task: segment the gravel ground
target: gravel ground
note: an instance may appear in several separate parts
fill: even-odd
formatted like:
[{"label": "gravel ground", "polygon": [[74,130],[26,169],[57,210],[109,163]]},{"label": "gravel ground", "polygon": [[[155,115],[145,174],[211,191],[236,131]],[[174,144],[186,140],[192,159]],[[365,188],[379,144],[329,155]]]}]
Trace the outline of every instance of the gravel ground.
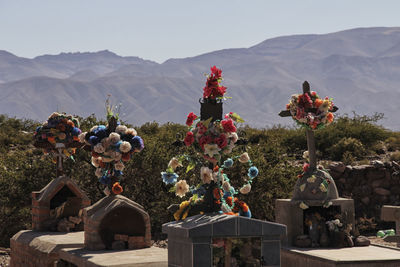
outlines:
[{"label": "gravel ground", "polygon": [[9,266],[10,258],[10,249],[8,248],[0,248],[0,267],[7,267]]}]

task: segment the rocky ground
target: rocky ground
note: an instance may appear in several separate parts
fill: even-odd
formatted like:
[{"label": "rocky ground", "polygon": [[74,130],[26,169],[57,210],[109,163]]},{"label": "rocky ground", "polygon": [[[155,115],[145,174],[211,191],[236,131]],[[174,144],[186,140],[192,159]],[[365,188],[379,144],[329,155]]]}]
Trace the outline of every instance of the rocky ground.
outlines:
[{"label": "rocky ground", "polygon": [[8,248],[0,248],[0,267],[5,267],[9,266],[10,258],[10,249]]}]

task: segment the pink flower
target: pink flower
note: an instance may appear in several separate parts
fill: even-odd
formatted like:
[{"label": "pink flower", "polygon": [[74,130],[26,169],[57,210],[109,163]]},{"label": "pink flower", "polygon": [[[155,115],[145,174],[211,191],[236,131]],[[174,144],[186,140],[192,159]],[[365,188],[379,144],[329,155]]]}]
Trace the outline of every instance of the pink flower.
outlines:
[{"label": "pink flower", "polygon": [[303,172],[307,172],[309,168],[309,164],[308,163],[304,163],[303,168]]},{"label": "pink flower", "polygon": [[187,132],[186,136],[184,140],[184,142],[186,146],[190,146],[194,141],[195,140],[193,132],[189,132],[191,131]]},{"label": "pink flower", "polygon": [[236,126],[234,124],[232,119],[225,119],[221,121],[221,123],[223,127],[225,132],[236,132]]},{"label": "pink flower", "polygon": [[186,125],[190,127],[193,123],[193,121],[197,118],[197,114],[196,116],[192,111],[188,116],[187,118]]}]

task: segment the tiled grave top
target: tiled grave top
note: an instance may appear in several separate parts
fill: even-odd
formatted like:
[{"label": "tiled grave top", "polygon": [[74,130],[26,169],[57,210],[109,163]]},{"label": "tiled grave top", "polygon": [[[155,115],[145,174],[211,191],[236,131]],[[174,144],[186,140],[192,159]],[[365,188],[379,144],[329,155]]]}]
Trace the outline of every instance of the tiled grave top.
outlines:
[{"label": "tiled grave top", "polygon": [[176,236],[192,238],[195,237],[214,237],[255,236],[279,236],[286,235],[286,226],[281,224],[238,216],[219,214],[206,214],[204,215],[198,215],[190,217],[182,221],[176,221],[163,224],[162,231],[170,237]]},{"label": "tiled grave top", "polygon": [[32,195],[34,199],[40,203],[45,203],[50,202],[51,199],[55,196],[57,192],[65,186],[66,186],[79,198],[81,198],[83,203],[90,203],[87,205],[91,204],[89,199],[84,192],[80,189],[76,183],[66,176],[61,176],[53,180],[42,189],[40,191],[32,192]]}]

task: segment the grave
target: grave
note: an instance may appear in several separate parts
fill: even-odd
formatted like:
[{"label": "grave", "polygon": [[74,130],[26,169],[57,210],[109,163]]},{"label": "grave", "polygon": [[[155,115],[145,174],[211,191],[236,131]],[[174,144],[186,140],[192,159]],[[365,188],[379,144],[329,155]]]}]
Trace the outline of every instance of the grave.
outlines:
[{"label": "grave", "polygon": [[245,266],[280,266],[280,240],[286,233],[286,227],[280,224],[247,218],[242,216],[237,216],[216,213],[212,214],[196,215],[183,220],[171,222],[162,225],[162,231],[168,235],[168,266],[230,266],[235,264],[249,264]]},{"label": "grave", "polygon": [[[309,160],[309,164],[303,175],[296,181],[292,199],[276,199],[275,216],[276,222],[283,224],[287,226],[287,239],[283,242],[290,246],[297,242],[299,246],[327,246],[332,245],[336,246],[338,244],[332,244],[332,240],[339,237],[332,236],[328,237],[325,222],[340,218],[340,222],[348,226],[354,226],[354,203],[352,199],[339,198],[338,192],[334,181],[327,171],[317,168],[315,141],[313,130],[317,128],[314,124],[312,129],[308,124],[309,120],[301,122],[302,126],[306,126],[306,132]],[[303,94],[297,97],[304,96],[311,100],[314,97],[318,98],[317,94],[312,95],[309,84],[306,80],[303,84]],[[310,105],[302,110],[303,114],[318,114],[317,109]],[[292,110],[284,110],[279,115],[284,117],[289,116],[295,117]],[[331,112],[337,111],[337,107],[333,106]]]},{"label": "grave", "polygon": [[396,235],[392,236],[388,236],[384,239],[389,242],[397,242],[397,246],[400,247],[400,206],[396,206],[384,205],[381,209],[381,219],[385,221],[394,222],[396,223],[396,230],[395,228]]}]

